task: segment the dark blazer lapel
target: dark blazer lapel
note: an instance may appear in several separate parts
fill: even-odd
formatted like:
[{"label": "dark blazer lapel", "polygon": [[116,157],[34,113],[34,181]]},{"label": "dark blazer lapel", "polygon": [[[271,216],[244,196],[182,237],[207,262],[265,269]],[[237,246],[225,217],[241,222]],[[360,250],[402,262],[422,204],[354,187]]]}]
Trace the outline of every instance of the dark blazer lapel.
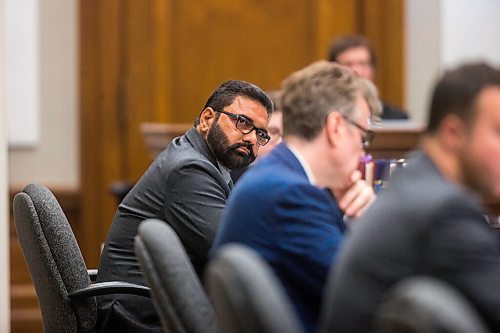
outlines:
[{"label": "dark blazer lapel", "polygon": [[229,188],[232,189],[233,185],[230,175],[229,171],[222,165],[217,161],[215,157],[210,150],[205,140],[197,130],[197,129],[193,127],[186,132],[185,135],[188,141],[192,144],[194,148],[198,151],[212,163],[221,173]]}]

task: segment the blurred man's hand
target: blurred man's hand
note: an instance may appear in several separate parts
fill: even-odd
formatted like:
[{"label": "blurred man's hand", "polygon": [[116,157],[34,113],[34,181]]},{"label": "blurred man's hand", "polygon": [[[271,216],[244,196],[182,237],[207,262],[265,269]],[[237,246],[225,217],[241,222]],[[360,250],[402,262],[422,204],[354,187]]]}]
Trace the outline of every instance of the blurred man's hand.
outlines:
[{"label": "blurred man's hand", "polygon": [[374,201],[376,197],[372,187],[361,178],[361,172],[357,170],[352,174],[350,179],[351,183],[344,191],[335,191],[335,196],[338,202],[340,208],[346,216],[356,218],[361,216]]}]

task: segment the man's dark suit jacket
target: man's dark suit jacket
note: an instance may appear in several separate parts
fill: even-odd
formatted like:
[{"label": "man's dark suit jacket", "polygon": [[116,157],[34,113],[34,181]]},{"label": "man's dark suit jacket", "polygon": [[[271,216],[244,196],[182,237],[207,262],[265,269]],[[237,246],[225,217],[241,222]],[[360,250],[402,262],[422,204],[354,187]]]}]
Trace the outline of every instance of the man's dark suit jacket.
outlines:
[{"label": "man's dark suit jacket", "polygon": [[330,267],[343,240],[345,227],[342,214],[331,194],[327,190],[319,188],[311,184],[300,162],[283,142],[266,156],[254,164],[238,182],[230,198],[214,243],[213,252],[225,243],[236,242],[246,244],[255,250],[270,264],[282,283],[307,331],[314,332],[320,307],[324,284]]},{"label": "man's dark suit jacket", "polygon": [[370,332],[374,314],[389,290],[403,278],[414,275],[427,275],[442,279],[458,289],[472,302],[494,332],[500,332],[500,256],[494,234],[487,223],[483,210],[474,196],[444,178],[430,159],[423,152],[416,152],[410,157],[407,167],[394,173],[388,188],[382,190],[374,205],[368,209],[363,218],[353,225],[351,232],[345,241],[334,271],[334,284],[328,290],[327,312],[331,315],[330,327],[340,333]]},{"label": "man's dark suit jacket", "polygon": [[382,103],[382,110],[381,119],[390,120],[401,120],[408,119],[408,114],[405,112],[401,110],[396,107],[386,103]]},{"label": "man's dark suit jacket", "polygon": [[[143,275],[134,254],[133,244],[139,224],[146,218],[157,218],[165,221],[172,226],[180,238],[197,271],[201,273],[205,263],[224,207],[232,186],[229,172],[216,161],[205,141],[194,127],[184,135],[173,140],[169,145],[155,160],[119,206],[110,229],[101,258],[98,273],[98,282],[120,280],[144,285]],[[103,323],[103,327],[114,332],[147,332],[160,331],[160,323],[150,300],[136,296],[115,295],[98,298],[99,320]]]}]

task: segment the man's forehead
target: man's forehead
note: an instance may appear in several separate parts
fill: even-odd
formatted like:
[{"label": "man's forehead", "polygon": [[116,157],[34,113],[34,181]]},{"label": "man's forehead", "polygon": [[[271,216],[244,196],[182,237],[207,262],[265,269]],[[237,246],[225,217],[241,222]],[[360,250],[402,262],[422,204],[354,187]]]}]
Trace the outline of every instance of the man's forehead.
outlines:
[{"label": "man's forehead", "polygon": [[251,117],[251,114],[257,114],[263,111],[267,118],[267,111],[265,107],[259,102],[255,100],[245,96],[237,96],[230,105],[226,106],[238,114],[245,115],[243,116]]},{"label": "man's forehead", "polygon": [[474,116],[476,119],[481,118],[486,119],[491,122],[491,121],[500,120],[500,87],[489,87],[484,89],[480,93],[477,98],[474,109]]},{"label": "man's forehead", "polygon": [[484,108],[494,108],[498,109],[500,104],[500,87],[498,86],[492,86],[484,89],[483,90],[479,95],[478,102],[478,106]]},{"label": "man's forehead", "polygon": [[260,127],[267,127],[269,121],[269,117],[266,108],[259,102],[251,98],[244,96],[237,96],[230,105],[226,106],[226,110],[233,113],[243,116],[252,122],[255,126]]},{"label": "man's forehead", "polygon": [[341,54],[340,52],[339,58],[343,58],[347,57],[351,58],[357,58],[360,56],[366,57],[370,58],[370,54],[369,50],[365,47],[361,46],[357,46],[345,49]]},{"label": "man's forehead", "polygon": [[227,106],[229,106],[241,108],[249,107],[252,104],[257,104],[262,106],[259,102],[249,97],[241,95],[235,97],[232,103]]}]

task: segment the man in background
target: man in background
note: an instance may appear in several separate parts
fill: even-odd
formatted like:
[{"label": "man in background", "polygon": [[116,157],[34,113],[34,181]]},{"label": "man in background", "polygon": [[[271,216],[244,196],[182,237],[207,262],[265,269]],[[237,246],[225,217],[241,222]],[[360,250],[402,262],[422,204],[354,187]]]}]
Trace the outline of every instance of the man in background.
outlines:
[{"label": "man in background", "polygon": [[[352,69],[362,78],[374,81],[376,68],[376,54],[370,42],[364,37],[357,35],[346,35],[337,38],[332,41],[329,49],[328,60],[336,62]],[[408,119],[407,113],[389,104],[383,103],[383,107],[381,117],[383,119]]]},{"label": "man in background", "polygon": [[281,281],[308,332],[314,332],[320,307],[325,279],[343,239],[345,229],[344,216],[359,217],[375,198],[373,189],[363,181],[357,167],[366,147],[372,138],[372,133],[369,129],[371,118],[378,114],[380,107],[373,84],[360,78],[352,70],[331,62],[323,61],[312,64],[288,77],[283,83],[281,103],[283,114],[284,141],[248,171],[235,188],[230,198],[214,244],[213,253],[225,243],[236,242],[246,244],[257,251],[271,266]]},{"label": "man in background", "polygon": [[[134,238],[140,223],[147,218],[158,218],[169,224],[177,233],[198,274],[202,273],[220,218],[233,185],[228,170],[245,166],[254,161],[260,146],[266,145],[270,138],[267,132],[267,127],[273,108],[271,100],[259,87],[243,81],[227,81],[219,86],[209,98],[193,127],[182,136],[175,138],[157,158],[120,204],[113,220],[101,257],[97,282],[119,280],[144,285],[143,275],[134,254]],[[161,332],[161,325],[150,299],[129,295],[100,296],[98,302],[101,330],[107,332]]]},{"label": "man in background", "polygon": [[329,328],[339,333],[371,332],[376,311],[390,290],[404,278],[416,275],[427,275],[441,280],[453,286],[467,298],[482,316],[492,332],[500,332],[500,255],[495,236],[487,222],[479,198],[500,197],[500,70],[480,63],[464,65],[445,73],[435,86],[430,112],[428,127],[420,142],[421,149],[411,154],[406,168],[398,170],[392,177],[390,186],[382,191],[376,202],[357,223],[344,244],[335,269],[326,307]]}]

